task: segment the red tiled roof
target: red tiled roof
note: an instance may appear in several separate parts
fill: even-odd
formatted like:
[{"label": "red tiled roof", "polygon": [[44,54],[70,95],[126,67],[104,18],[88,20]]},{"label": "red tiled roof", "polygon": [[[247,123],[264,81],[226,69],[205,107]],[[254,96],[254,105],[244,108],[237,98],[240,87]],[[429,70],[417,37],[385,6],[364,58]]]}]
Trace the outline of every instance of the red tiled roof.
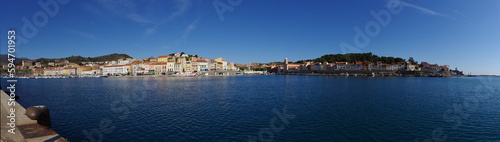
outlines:
[{"label": "red tiled roof", "polygon": [[126,65],[118,65],[104,66],[105,67],[117,67],[126,66],[130,66],[128,64]]}]

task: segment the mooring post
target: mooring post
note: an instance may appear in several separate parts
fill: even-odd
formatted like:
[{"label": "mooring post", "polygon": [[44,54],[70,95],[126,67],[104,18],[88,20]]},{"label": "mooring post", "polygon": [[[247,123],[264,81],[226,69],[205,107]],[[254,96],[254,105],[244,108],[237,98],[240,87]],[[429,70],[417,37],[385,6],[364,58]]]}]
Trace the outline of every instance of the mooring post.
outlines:
[{"label": "mooring post", "polygon": [[26,116],[31,119],[33,120],[37,120],[37,122],[39,126],[39,128],[51,129],[52,128],[51,123],[50,115],[48,107],[47,107],[43,105],[38,105],[40,106],[33,106],[26,109]]}]

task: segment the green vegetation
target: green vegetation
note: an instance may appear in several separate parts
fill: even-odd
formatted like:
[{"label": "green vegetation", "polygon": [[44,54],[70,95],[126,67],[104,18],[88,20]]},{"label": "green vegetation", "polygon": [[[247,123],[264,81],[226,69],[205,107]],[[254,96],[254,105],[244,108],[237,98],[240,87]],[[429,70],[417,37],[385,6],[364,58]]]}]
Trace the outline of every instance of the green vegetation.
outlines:
[{"label": "green vegetation", "polygon": [[258,67],[256,68],[251,68],[251,70],[258,71],[267,71],[267,68],[263,67]]},{"label": "green vegetation", "polygon": [[414,61],[413,57],[411,57],[407,60],[413,64],[418,64],[418,62]]},{"label": "green vegetation", "polygon": [[382,56],[380,57],[369,52],[370,53],[358,53],[338,54],[327,54],[315,59],[304,60],[300,60],[295,63],[302,63],[306,61],[321,62],[326,62],[324,61],[331,63],[336,61],[339,62],[359,62],[368,61],[374,63],[378,62],[376,61],[381,61],[382,63],[386,63],[390,64],[391,63],[404,62],[405,60],[401,58],[397,57],[386,57]]},{"label": "green vegetation", "polygon": [[[263,67],[257,67],[255,68],[251,68],[251,70],[258,71],[267,71],[267,68]],[[248,67],[237,67],[241,70],[248,70]]]},{"label": "green vegetation", "polygon": [[56,60],[61,61],[68,61],[72,63],[82,64],[80,63],[83,62],[96,62],[111,61],[115,61],[122,58],[131,58],[129,55],[125,54],[119,54],[116,53],[112,54],[101,56],[90,58],[92,57],[85,57],[87,58],[80,56],[73,56],[64,58],[56,59],[51,59],[41,58],[34,61],[36,62],[40,62],[44,65],[47,65],[49,61],[50,62],[56,62]]}]

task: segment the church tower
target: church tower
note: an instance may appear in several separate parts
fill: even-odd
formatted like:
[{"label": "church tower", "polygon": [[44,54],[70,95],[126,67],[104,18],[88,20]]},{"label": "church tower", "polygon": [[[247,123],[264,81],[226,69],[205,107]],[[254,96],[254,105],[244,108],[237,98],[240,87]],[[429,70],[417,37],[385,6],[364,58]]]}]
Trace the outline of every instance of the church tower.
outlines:
[{"label": "church tower", "polygon": [[287,72],[288,72],[288,60],[286,57],[284,60],[284,71]]}]

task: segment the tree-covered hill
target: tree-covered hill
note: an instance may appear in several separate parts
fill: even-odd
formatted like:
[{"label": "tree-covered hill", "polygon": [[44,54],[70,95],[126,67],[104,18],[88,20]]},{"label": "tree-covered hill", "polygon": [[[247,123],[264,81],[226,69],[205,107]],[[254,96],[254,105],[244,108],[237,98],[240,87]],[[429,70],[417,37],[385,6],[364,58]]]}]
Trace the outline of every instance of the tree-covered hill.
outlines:
[{"label": "tree-covered hill", "polygon": [[56,60],[63,61],[68,61],[72,63],[76,63],[79,64],[82,62],[96,62],[111,61],[115,61],[122,58],[130,58],[132,57],[126,54],[122,54],[112,53],[114,54],[104,55],[105,56],[91,57],[73,56],[64,58],[56,59],[51,59],[41,58],[34,61],[36,62],[40,62],[45,65],[49,62],[56,62]]},{"label": "tree-covered hill", "polygon": [[302,63],[305,61],[322,62],[326,62],[324,61],[331,63],[336,61],[339,62],[358,62],[369,61],[373,63],[377,63],[375,62],[380,61],[383,63],[392,63],[403,62],[406,60],[405,59],[398,57],[388,57],[375,55],[370,52],[371,53],[358,53],[338,54],[327,54],[315,59],[301,60],[300,60],[295,63]]}]

